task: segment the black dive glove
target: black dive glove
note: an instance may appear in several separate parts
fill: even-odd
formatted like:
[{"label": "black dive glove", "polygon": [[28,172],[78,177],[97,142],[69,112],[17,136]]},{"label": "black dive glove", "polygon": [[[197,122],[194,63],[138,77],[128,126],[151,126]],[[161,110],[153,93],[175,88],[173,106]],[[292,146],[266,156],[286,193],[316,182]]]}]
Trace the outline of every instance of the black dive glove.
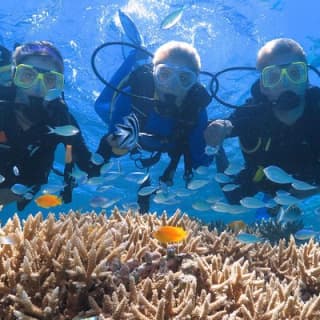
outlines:
[{"label": "black dive glove", "polygon": [[103,156],[104,160],[107,162],[111,158],[112,154],[112,148],[109,143],[107,137],[108,139],[108,134],[107,134],[103,136],[100,141],[99,146],[96,152]]},{"label": "black dive glove", "polygon": [[29,195],[30,193],[30,197],[26,198],[24,198],[24,197],[17,201],[17,210],[20,211],[24,210],[25,207],[34,199],[34,195],[40,190],[41,186],[42,185],[33,185],[28,192]]}]

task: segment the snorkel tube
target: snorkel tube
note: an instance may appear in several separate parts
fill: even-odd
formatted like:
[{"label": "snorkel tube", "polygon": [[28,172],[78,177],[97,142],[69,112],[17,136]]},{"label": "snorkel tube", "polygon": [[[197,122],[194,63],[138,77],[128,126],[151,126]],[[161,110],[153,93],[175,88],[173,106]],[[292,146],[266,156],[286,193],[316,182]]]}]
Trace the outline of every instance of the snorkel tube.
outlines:
[{"label": "snorkel tube", "polygon": [[[230,71],[240,70],[243,71],[256,71],[256,68],[254,67],[229,67],[231,68],[222,69],[224,70],[218,72],[214,74],[213,78],[210,84],[210,90],[213,94],[213,98],[221,104],[229,108],[235,109],[240,107],[240,106],[229,103],[220,98],[219,99],[218,92],[220,88],[220,84],[218,78],[221,75]],[[213,90],[213,83],[215,83],[215,90]]]},{"label": "snorkel tube", "polygon": [[[91,58],[91,66],[94,73],[101,82],[113,90],[118,93],[124,94],[124,95],[140,99],[144,99],[149,101],[153,101],[156,99],[152,98],[143,96],[138,96],[131,93],[125,91],[114,86],[101,75],[98,70],[96,66],[96,58],[99,52],[103,49],[107,47],[114,46],[114,45],[127,46],[140,51],[145,54],[151,58],[153,58],[153,54],[151,53],[145,48],[135,44],[127,42],[117,41],[119,42],[106,42],[96,48],[93,52]],[[209,86],[209,90],[211,94],[211,97],[215,97],[218,89],[218,82],[215,75],[207,71],[200,71],[200,74],[207,76],[211,78]],[[215,90],[212,89],[215,83]]]},{"label": "snorkel tube", "polygon": [[[214,99],[220,103],[220,104],[229,108],[236,109],[242,107],[256,107],[262,105],[260,104],[256,104],[248,106],[247,104],[239,105],[232,104],[227,102],[218,96],[218,92],[220,88],[220,84],[218,78],[221,75],[230,71],[240,70],[241,71],[256,71],[258,70],[254,67],[245,67],[239,66],[241,67],[232,67],[224,69],[223,70],[218,72],[213,75],[212,80],[210,84],[210,92],[211,92]],[[311,65],[307,65],[309,69],[316,73],[316,74],[320,79],[320,71],[315,67]],[[291,102],[296,97],[286,96],[282,98],[285,100],[289,98]],[[213,90],[213,84],[215,84],[215,88]],[[292,106],[293,105],[297,102],[295,101],[296,102],[292,102]],[[283,105],[283,103],[280,104]]]},{"label": "snorkel tube", "polygon": [[92,54],[91,59],[91,66],[93,70],[94,73],[101,82],[112,89],[113,90],[118,93],[124,94],[124,95],[136,98],[152,101],[156,100],[153,98],[142,96],[138,96],[125,91],[114,86],[101,75],[98,70],[96,66],[96,57],[99,52],[103,49],[107,47],[114,46],[114,45],[127,46],[140,51],[152,58],[153,54],[151,53],[146,49],[140,46],[127,42],[117,41],[119,42],[108,42],[104,43],[96,48]]}]

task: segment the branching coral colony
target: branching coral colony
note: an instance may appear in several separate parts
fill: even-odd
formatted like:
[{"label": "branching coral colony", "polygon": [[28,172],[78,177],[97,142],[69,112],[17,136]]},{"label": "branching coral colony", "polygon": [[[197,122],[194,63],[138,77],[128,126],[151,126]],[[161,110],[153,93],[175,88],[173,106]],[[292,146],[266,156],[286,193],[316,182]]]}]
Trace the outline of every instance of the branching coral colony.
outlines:
[{"label": "branching coral colony", "polygon": [[[210,232],[207,228],[177,211],[169,219],[165,212],[158,218],[156,214],[142,215],[132,212],[121,213],[116,208],[108,219],[104,214],[72,212],[61,214],[58,220],[51,214],[44,220],[40,212],[35,216],[29,216],[23,224],[16,215],[0,229],[0,236],[11,238],[10,244],[0,244],[0,319],[49,319],[78,319],[95,316],[99,319],[181,320],[190,319],[209,320],[254,319],[258,320],[281,319],[320,319],[320,246],[312,240],[301,246],[296,245],[292,236],[287,245],[283,239],[275,247],[268,243],[252,244],[243,244],[237,241],[232,234],[225,231],[219,234],[215,231]],[[188,231],[188,236],[184,241],[174,245],[163,245],[152,237],[152,232],[162,225],[180,226]]]}]

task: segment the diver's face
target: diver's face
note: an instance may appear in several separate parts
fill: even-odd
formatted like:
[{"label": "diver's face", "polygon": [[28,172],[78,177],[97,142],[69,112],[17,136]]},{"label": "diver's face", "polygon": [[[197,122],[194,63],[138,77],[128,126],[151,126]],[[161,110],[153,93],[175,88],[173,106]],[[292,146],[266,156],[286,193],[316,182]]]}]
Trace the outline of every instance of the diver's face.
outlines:
[{"label": "diver's face", "polygon": [[308,85],[308,69],[306,64],[294,54],[290,53],[288,54],[283,54],[276,57],[271,58],[268,65],[261,70],[261,79],[260,84],[261,92],[271,101],[276,101],[282,93],[289,91],[293,92],[299,96],[303,96],[304,95]]},{"label": "diver's face", "polygon": [[154,67],[153,74],[155,85],[159,93],[166,94],[171,94],[179,98],[183,98],[192,86],[196,83],[197,79],[197,75],[190,67],[186,62],[181,60],[175,59],[166,59]]},{"label": "diver's face", "polygon": [[44,98],[48,93],[48,91],[57,89],[62,90],[63,82],[63,75],[60,73],[55,64],[49,57],[43,56],[30,56],[23,60],[22,64],[18,65],[16,69],[14,78],[14,82],[17,87],[17,91],[20,97],[33,97]]}]

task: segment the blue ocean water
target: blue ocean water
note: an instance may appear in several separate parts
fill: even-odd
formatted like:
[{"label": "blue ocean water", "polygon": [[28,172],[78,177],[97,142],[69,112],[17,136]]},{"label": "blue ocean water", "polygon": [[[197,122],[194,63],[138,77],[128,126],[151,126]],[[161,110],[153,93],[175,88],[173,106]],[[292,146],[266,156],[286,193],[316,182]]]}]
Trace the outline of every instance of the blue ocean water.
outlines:
[{"label": "blue ocean water", "polygon": [[[0,8],[0,43],[11,49],[17,43],[38,40],[50,40],[58,47],[65,59],[66,71],[66,81],[65,96],[70,109],[80,124],[86,141],[92,151],[96,149],[100,138],[106,131],[105,125],[94,112],[93,104],[103,87],[92,71],[90,64],[91,55],[95,48],[106,41],[121,41],[121,28],[117,12],[120,9],[132,18],[141,32],[146,46],[152,52],[159,46],[169,40],[179,40],[191,43],[198,49],[202,59],[202,70],[216,72],[228,67],[239,66],[254,66],[257,50],[268,40],[279,37],[292,37],[302,44],[308,54],[309,62],[318,67],[320,63],[320,38],[318,34],[318,14],[320,6],[317,0],[300,1],[284,0],[247,0],[191,1],[128,0],[124,1],[80,0],[76,1],[58,0],[29,1],[12,0],[2,2]],[[193,209],[195,202],[214,196],[222,195],[218,185],[213,181],[197,193],[185,198],[180,198],[180,202],[172,205],[163,205],[152,202],[151,211],[161,212],[165,210],[171,215],[178,207],[183,211],[207,221],[223,219],[227,222],[236,219],[254,220],[254,215],[251,211],[241,215],[222,215],[212,210],[200,211]],[[221,97],[232,103],[241,104],[249,94],[249,89],[253,79],[244,73],[236,72],[221,80]],[[73,203],[49,210],[40,208],[42,212],[65,212],[70,209],[91,210],[90,201],[97,194],[95,186],[84,185],[74,189]],[[115,188],[111,191],[99,195],[112,199],[121,198],[116,204],[120,208],[136,201],[137,185],[130,183],[122,177],[110,182]],[[104,77],[109,78],[121,63],[124,57],[120,47],[111,47],[99,53],[98,66]],[[319,209],[320,199],[315,197],[302,202],[301,206],[305,212],[306,224],[313,224],[316,229],[320,218]],[[168,14],[184,5],[187,5],[180,22],[168,30],[162,30],[159,25]],[[208,110],[211,119],[228,115],[232,110],[213,101]],[[231,162],[242,162],[235,140],[231,140],[224,144]],[[113,166],[125,175],[137,170],[130,159],[123,158]],[[151,170],[152,180],[156,182],[168,160],[165,158]],[[3,222],[17,211],[13,204],[2,210],[0,219]],[[24,211],[19,213],[21,217],[40,211],[35,203],[31,203]],[[183,187],[182,165],[176,174],[175,188]],[[56,167],[63,166],[63,148],[56,152]],[[50,183],[61,183],[61,178],[50,174]],[[216,172],[214,164],[210,169],[210,176]],[[312,76],[312,81],[319,84],[319,80]],[[105,210],[110,213],[111,208]]]}]

